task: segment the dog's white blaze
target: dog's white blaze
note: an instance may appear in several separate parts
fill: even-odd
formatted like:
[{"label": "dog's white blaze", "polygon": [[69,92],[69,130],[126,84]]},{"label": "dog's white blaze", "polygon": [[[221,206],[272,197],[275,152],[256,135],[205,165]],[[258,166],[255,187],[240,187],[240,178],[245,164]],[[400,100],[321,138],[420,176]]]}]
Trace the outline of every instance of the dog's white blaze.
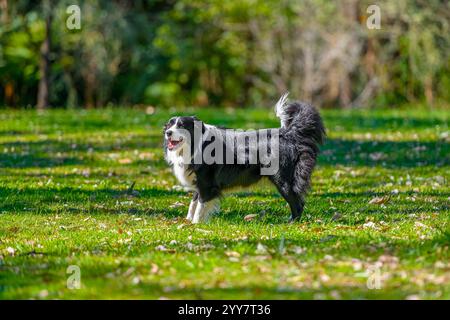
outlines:
[{"label": "dog's white blaze", "polygon": [[177,140],[186,138],[182,130],[178,129],[177,125],[179,120],[178,118],[177,121],[169,128],[166,130],[171,130],[172,132],[172,139]]},{"label": "dog's white blaze", "polygon": [[203,202],[198,201],[195,212],[192,222],[193,223],[197,223],[204,222],[208,220],[210,214],[215,211],[218,210],[219,200],[218,198],[205,202],[201,203]]}]

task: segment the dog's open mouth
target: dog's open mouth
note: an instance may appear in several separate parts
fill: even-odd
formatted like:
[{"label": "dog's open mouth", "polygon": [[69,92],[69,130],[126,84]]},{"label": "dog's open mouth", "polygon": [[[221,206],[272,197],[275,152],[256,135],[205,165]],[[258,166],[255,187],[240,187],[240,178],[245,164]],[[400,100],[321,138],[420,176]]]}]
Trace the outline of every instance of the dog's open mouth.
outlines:
[{"label": "dog's open mouth", "polygon": [[168,142],[167,146],[169,150],[173,150],[178,145],[182,142],[183,139],[181,138],[178,140],[174,140],[170,138],[168,138]]}]

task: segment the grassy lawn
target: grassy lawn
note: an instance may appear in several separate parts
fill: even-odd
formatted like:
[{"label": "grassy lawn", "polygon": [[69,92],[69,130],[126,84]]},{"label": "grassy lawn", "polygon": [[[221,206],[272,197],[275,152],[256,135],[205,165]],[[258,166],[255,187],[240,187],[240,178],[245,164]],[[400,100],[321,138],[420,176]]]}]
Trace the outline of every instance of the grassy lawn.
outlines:
[{"label": "grassy lawn", "polygon": [[[206,225],[190,225],[184,219],[190,199],[188,194],[180,189],[163,159],[161,126],[172,114],[195,114],[207,122],[238,128],[275,127],[278,123],[271,110],[210,110],[157,111],[153,114],[131,110],[53,111],[40,115],[32,111],[0,111],[0,299],[147,298],[194,299],[249,298],[301,299],[394,298],[450,299],[450,190],[448,180],[450,173],[449,111],[323,111],[329,136],[312,179],[313,185],[301,222],[287,224],[289,214],[287,204],[269,184],[262,183],[251,189],[234,192],[223,199],[220,212]],[[81,271],[81,289],[68,289],[66,285],[69,265],[77,265]],[[243,218],[251,214],[258,215],[249,221]]]}]

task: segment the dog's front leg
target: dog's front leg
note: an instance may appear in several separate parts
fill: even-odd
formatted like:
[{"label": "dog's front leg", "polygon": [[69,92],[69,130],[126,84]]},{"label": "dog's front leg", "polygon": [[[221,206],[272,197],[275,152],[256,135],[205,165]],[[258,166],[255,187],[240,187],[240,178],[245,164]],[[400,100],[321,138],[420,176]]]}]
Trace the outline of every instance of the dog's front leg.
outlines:
[{"label": "dog's front leg", "polygon": [[198,193],[196,192],[194,192],[193,197],[190,203],[187,216],[186,219],[190,221],[192,221],[194,217],[196,209],[198,202]]},{"label": "dog's front leg", "polygon": [[204,222],[208,219],[210,214],[216,210],[218,208],[219,200],[218,198],[209,201],[203,202],[200,200],[198,200],[194,216],[192,223],[197,223]]}]

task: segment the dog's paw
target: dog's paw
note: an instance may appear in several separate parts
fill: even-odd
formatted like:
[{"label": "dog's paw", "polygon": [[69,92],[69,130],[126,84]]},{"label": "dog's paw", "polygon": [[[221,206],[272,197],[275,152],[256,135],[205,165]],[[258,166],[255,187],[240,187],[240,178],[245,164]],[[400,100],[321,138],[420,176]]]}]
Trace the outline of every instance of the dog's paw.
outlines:
[{"label": "dog's paw", "polygon": [[191,222],[193,223],[191,224],[196,224],[205,223],[209,220],[204,217],[202,217],[194,216],[194,217]]}]

